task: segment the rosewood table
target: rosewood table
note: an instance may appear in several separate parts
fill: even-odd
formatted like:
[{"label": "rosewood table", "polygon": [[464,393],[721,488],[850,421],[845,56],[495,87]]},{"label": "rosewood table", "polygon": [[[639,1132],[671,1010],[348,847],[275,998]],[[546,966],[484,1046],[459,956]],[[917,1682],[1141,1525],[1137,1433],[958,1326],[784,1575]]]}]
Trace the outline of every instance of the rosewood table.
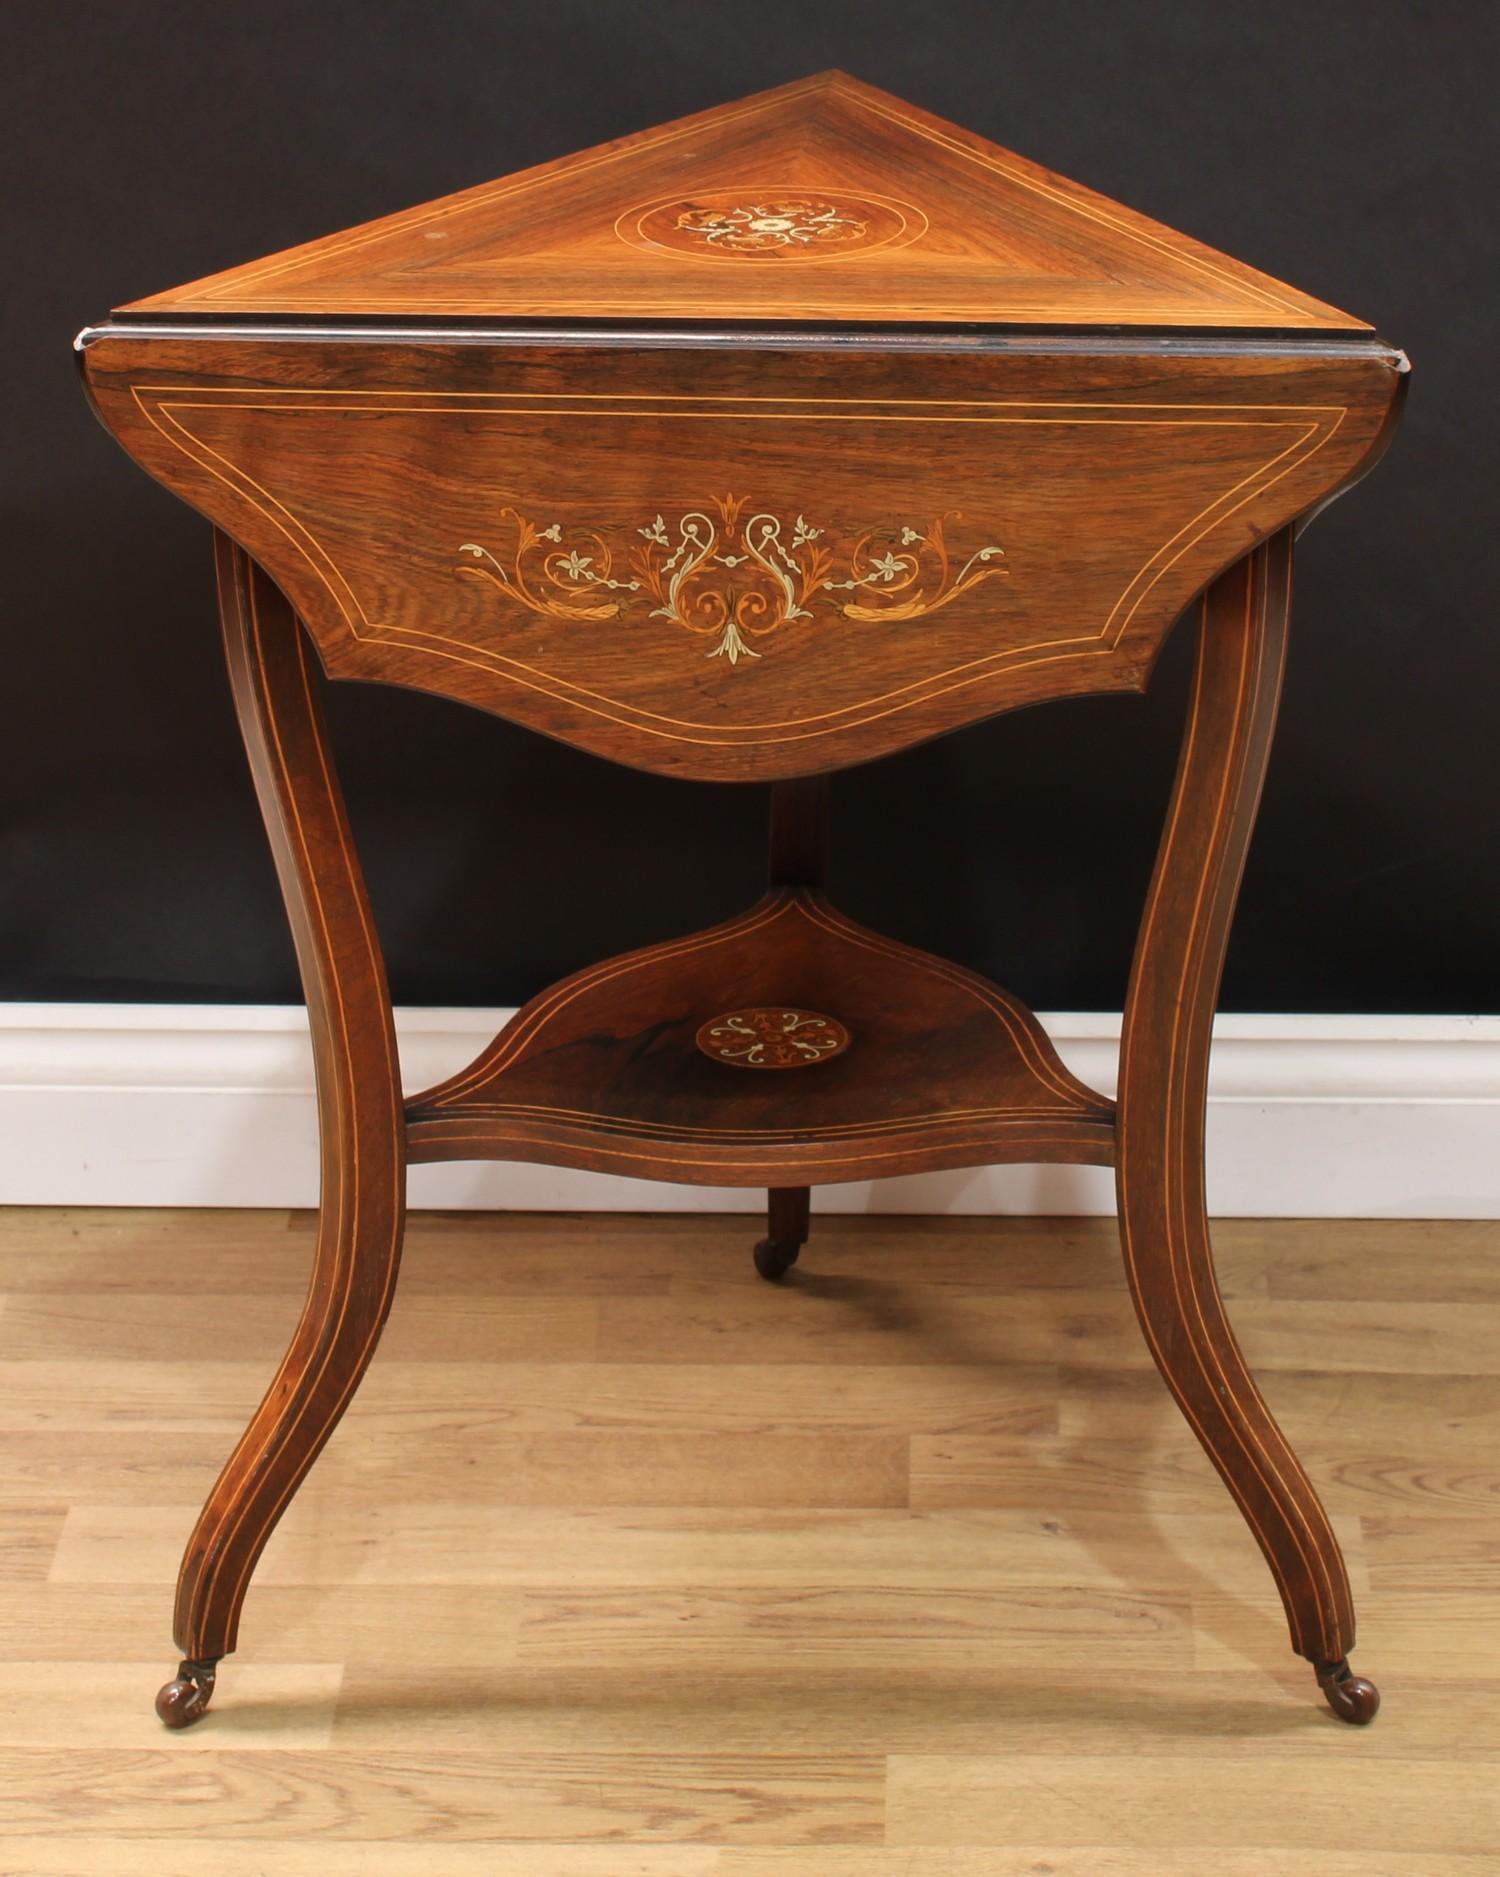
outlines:
[{"label": "rosewood table", "polygon": [[[396,1285],[408,1162],[488,1157],[768,1190],[760,1275],[783,1277],[807,1236],[810,1185],[1005,1161],[1113,1164],[1128,1285],[1150,1353],[1265,1554],[1292,1631],[1338,1717],[1368,1722],[1379,1696],[1347,1663],[1355,1629],[1345,1568],[1322,1504],[1249,1375],[1218,1294],[1204,1202],[1204,1121],[1211,1014],[1278,707],[1296,530],[1376,460],[1395,423],[1407,362],[1359,321],[886,94],[833,72],[746,99],[132,303],[76,342],[94,408],[132,457],[214,524],[222,624],[233,695],[294,933],[315,1047],[322,1153],[321,1213],[309,1298],[282,1365],[197,1520],[176,1589],[177,1672],[156,1702],[171,1727],[203,1715],[264,1543],[349,1402],[374,1350]],[[324,729],[320,673],[456,698],[618,762],[678,777],[771,784],[769,888],[740,918],[593,966],[534,997],[469,1068],[403,1100],[384,966]],[[1197,660],[1179,767],[1134,952],[1114,1102],[1070,1074],[1032,1012],[981,976],[856,925],[822,894],[828,773],[1029,703],[1144,688],[1169,628],[1190,616]]]}]

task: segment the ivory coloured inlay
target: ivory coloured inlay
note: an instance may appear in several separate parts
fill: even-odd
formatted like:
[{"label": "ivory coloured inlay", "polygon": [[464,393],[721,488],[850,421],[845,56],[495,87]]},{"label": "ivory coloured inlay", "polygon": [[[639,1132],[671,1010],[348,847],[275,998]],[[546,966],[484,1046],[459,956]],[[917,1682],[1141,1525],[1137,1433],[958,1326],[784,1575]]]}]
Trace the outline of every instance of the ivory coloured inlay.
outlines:
[{"label": "ivory coloured inlay", "polygon": [[464,542],[457,551],[472,558],[455,571],[486,582],[536,615],[579,621],[610,620],[651,602],[648,614],[714,640],[706,658],[761,658],[750,640],[766,638],[790,622],[811,620],[815,603],[831,604],[843,617],[863,623],[911,621],[932,614],[985,579],[1005,573],[1003,548],[993,543],[979,546],[957,561],[947,546],[945,523],[962,519],[955,510],[918,528],[907,523],[883,525],[847,535],[809,521],[800,510],[790,523],[768,509],[745,516],[746,498],[727,495],[668,522],[661,511],[623,544],[601,531],[574,530],[568,542],[558,521],[540,529],[511,506],[500,510],[510,538],[497,551],[479,542]]}]

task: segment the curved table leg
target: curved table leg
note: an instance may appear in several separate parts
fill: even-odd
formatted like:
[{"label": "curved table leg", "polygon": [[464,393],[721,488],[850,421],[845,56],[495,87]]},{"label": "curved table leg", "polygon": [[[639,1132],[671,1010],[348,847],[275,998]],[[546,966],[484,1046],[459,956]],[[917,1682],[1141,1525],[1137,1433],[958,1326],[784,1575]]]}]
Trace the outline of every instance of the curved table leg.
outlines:
[{"label": "curved table leg", "polygon": [[257,566],[225,536],[215,534],[220,607],[234,699],[294,935],[314,1043],[322,1161],[318,1234],[308,1298],[284,1359],[259,1408],[211,1492],[187,1546],[177,1588],[175,1640],[185,1660],[157,1698],[158,1713],[168,1726],[188,1726],[207,1709],[218,1659],[235,1648],[239,1614],[253,1569],[272,1530],[345,1410],[373,1353],[393,1295],[404,1223],[405,1140],[396,1049],[384,968],[326,740],[308,644],[289,605]]},{"label": "curved table leg", "polygon": [[1372,1720],[1380,1698],[1372,1685],[1350,1674],[1345,1658],[1354,1640],[1353,1608],[1341,1552],[1317,1493],[1266,1406],[1238,1348],[1217,1286],[1205,1203],[1204,1130],[1211,1025],[1231,920],[1258,805],[1279,699],[1289,612],[1292,548],[1287,530],[1253,551],[1213,583],[1204,603],[1193,692],[1176,783],[1137,943],[1122,1035],[1118,1123],[1117,1187],[1125,1262],[1135,1307],[1157,1367],[1258,1540],[1283,1598],[1295,1650],[1311,1661],[1334,1713],[1355,1723]]}]

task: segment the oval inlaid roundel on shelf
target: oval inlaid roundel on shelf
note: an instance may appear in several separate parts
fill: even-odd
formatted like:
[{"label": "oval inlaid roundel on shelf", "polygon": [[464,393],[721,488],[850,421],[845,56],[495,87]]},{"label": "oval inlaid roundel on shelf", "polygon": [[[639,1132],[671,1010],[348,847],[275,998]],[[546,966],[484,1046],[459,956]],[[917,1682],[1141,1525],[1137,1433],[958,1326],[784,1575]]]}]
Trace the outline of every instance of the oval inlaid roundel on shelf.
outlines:
[{"label": "oval inlaid roundel on shelf", "polygon": [[711,1018],[697,1030],[697,1047],[712,1059],[737,1067],[755,1069],[794,1069],[830,1059],[846,1050],[851,1040],[848,1029],[831,1017],[782,1005],[773,1005],[725,1013]]}]

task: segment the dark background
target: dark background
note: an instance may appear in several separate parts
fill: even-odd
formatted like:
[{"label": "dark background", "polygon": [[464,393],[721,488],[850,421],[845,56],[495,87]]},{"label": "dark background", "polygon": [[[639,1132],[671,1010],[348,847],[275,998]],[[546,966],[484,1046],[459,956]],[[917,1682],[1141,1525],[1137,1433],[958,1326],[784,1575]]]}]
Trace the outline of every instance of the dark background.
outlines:
[{"label": "dark background", "polygon": [[[118,303],[361,220],[831,65],[840,65],[1370,320],[1416,364],[1405,423],[1384,463],[1304,536],[1287,699],[1223,993],[1232,1010],[1471,1012],[1500,1010],[1500,787],[1497,776],[1500,423],[1495,402],[1498,11],[1492,5],[1124,4],[718,0],[185,4],[10,7],[0,114],[13,144],[4,204],[6,417],[0,443],[4,616],[0,995],[23,998],[293,1001],[297,979],[218,660],[206,525],[127,462],[88,414],[68,349],[73,332]],[[511,1003],[590,959],[728,915],[756,896],[762,876],[764,790],[660,780],[609,766],[496,720],[415,695],[342,685],[332,693],[334,732],[399,1002]],[[851,914],[989,972],[1043,1008],[1117,1008],[1175,753],[1186,675],[1180,635],[1145,699],[1080,700],[999,719],[843,776],[836,783],[835,895]]]}]

